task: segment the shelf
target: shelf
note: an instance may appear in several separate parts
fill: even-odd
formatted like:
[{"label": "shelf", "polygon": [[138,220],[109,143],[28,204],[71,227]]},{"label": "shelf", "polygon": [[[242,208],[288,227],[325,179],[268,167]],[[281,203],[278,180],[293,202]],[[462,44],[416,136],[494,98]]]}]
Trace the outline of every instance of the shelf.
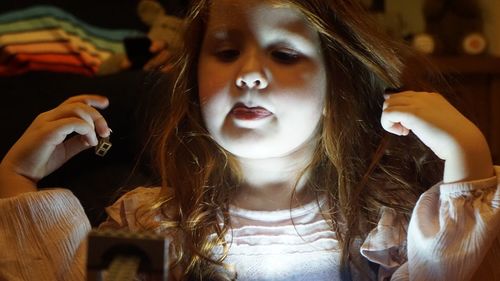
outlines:
[{"label": "shelf", "polygon": [[479,56],[428,56],[429,62],[436,66],[438,71],[446,75],[452,76],[456,79],[449,79],[450,85],[454,88],[457,95],[464,103],[470,118],[476,123],[486,137],[490,146],[492,157],[495,164],[500,164],[500,112],[498,109],[500,106],[500,57],[483,55]]},{"label": "shelf", "polygon": [[500,74],[500,57],[484,56],[430,56],[429,58],[432,63],[437,66],[439,70],[443,73],[456,74],[479,74],[496,75]]}]

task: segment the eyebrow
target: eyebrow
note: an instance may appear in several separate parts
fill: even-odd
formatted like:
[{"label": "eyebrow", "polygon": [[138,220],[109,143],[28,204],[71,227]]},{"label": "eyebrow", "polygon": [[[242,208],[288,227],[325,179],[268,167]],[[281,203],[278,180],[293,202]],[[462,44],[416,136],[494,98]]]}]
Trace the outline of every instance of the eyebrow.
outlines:
[{"label": "eyebrow", "polygon": [[218,44],[223,42],[229,40],[240,42],[243,38],[240,31],[239,33],[236,29],[230,29],[218,28],[216,29],[210,29],[206,32],[204,41],[209,45],[206,46],[211,46],[213,47],[218,45]]},{"label": "eyebrow", "polygon": [[[293,46],[295,45],[306,46],[307,48],[316,49],[316,47],[314,43],[315,39],[300,32],[295,32],[290,29],[292,28],[281,27],[276,28],[272,29],[266,31],[266,34],[270,35],[273,40],[278,42],[290,44]],[[207,30],[206,35],[208,40],[213,41],[232,39],[237,40],[242,39],[242,31],[237,28],[228,28],[227,25],[222,25],[220,26],[216,26]]]},{"label": "eyebrow", "polygon": [[219,27],[207,29],[206,34],[207,34],[216,39],[224,39],[234,37],[238,37],[241,32],[234,28],[228,28],[224,26]]},{"label": "eyebrow", "polygon": [[299,33],[290,31],[285,29],[281,29],[277,30],[271,30],[267,32],[270,33],[277,33],[272,35],[275,41],[282,42],[289,42],[293,45],[296,45],[305,46],[309,48],[316,49],[315,42],[315,38],[312,38]]}]

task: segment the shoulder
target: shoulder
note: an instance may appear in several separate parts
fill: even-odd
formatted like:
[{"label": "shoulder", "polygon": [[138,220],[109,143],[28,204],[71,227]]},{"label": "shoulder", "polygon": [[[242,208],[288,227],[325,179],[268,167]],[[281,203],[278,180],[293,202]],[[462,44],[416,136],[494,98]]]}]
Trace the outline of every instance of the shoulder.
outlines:
[{"label": "shoulder", "polygon": [[173,190],[166,188],[166,189],[158,187],[138,187],[122,195],[117,201],[110,206],[106,208],[106,211],[108,218],[100,227],[123,228],[127,228],[132,231],[147,230],[158,230],[161,224],[166,218],[168,216],[170,217],[172,210],[166,213],[162,211],[162,208],[156,207],[163,202],[173,199]]}]

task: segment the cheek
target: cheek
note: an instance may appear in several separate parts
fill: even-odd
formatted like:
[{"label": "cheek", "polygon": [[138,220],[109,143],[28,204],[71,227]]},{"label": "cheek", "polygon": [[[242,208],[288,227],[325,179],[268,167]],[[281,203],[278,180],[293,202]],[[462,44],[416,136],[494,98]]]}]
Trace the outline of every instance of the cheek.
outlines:
[{"label": "cheek", "polygon": [[223,97],[218,90],[205,87],[199,92],[200,98],[200,107],[202,115],[206,128],[210,131],[212,131],[221,125],[224,121],[225,116],[223,113],[227,103]]},{"label": "cheek", "polygon": [[201,59],[199,64],[198,71],[198,82],[199,96],[200,102],[202,107],[210,100],[212,95],[217,92],[217,90],[216,92],[217,87],[210,78],[211,78],[209,74],[210,72],[210,66],[211,65],[207,64],[205,60]]},{"label": "cheek", "polygon": [[321,60],[317,59],[310,59],[295,66],[283,69],[281,65],[273,69],[274,79],[281,89],[294,89],[299,90],[305,93],[320,93],[326,91],[326,71]]},{"label": "cheek", "polygon": [[208,103],[213,99],[216,99],[218,96],[229,92],[231,84],[230,74],[226,68],[223,68],[219,65],[210,61],[210,59],[205,59],[201,58],[198,70],[198,76],[199,96],[201,104]]},{"label": "cheek", "polygon": [[227,112],[230,110],[230,85],[226,81],[220,72],[216,73],[204,72],[205,73],[211,73],[208,75],[203,75],[203,73],[199,73],[198,79],[200,107],[204,122],[208,130],[212,132],[222,126]]},{"label": "cheek", "polygon": [[317,127],[323,115],[325,104],[327,86],[325,77],[321,72],[314,75],[301,76],[300,83],[293,82],[295,87],[289,89],[286,95],[282,96],[281,101],[282,107],[280,107],[283,111],[281,116],[288,116],[281,121],[286,122],[286,127],[292,130],[301,131],[300,136],[301,138],[305,136],[309,137]]},{"label": "cheek", "polygon": [[285,108],[289,106],[300,107],[298,112],[312,112],[317,111],[322,112],[324,107],[327,85],[325,71],[320,67],[316,66],[316,67],[307,69],[307,71],[302,70],[288,75],[284,75],[278,79],[280,84],[276,87],[283,90],[280,99]]},{"label": "cheek", "polygon": [[307,88],[310,89],[309,98],[310,102],[314,104],[317,110],[322,114],[324,110],[325,102],[327,91],[327,84],[326,72],[323,67],[318,67],[317,71],[312,75],[310,77],[306,77],[305,80],[307,84]]}]

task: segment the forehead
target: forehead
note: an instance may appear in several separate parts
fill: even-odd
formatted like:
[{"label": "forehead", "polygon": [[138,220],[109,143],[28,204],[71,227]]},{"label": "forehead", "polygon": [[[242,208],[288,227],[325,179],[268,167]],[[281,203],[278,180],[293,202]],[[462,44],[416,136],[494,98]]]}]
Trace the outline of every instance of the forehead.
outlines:
[{"label": "forehead", "polygon": [[240,28],[271,27],[285,27],[288,29],[295,29],[302,32],[306,30],[310,31],[309,25],[305,17],[301,12],[286,1],[272,0],[212,0],[209,13],[208,29],[227,28],[232,28],[236,27]]}]

